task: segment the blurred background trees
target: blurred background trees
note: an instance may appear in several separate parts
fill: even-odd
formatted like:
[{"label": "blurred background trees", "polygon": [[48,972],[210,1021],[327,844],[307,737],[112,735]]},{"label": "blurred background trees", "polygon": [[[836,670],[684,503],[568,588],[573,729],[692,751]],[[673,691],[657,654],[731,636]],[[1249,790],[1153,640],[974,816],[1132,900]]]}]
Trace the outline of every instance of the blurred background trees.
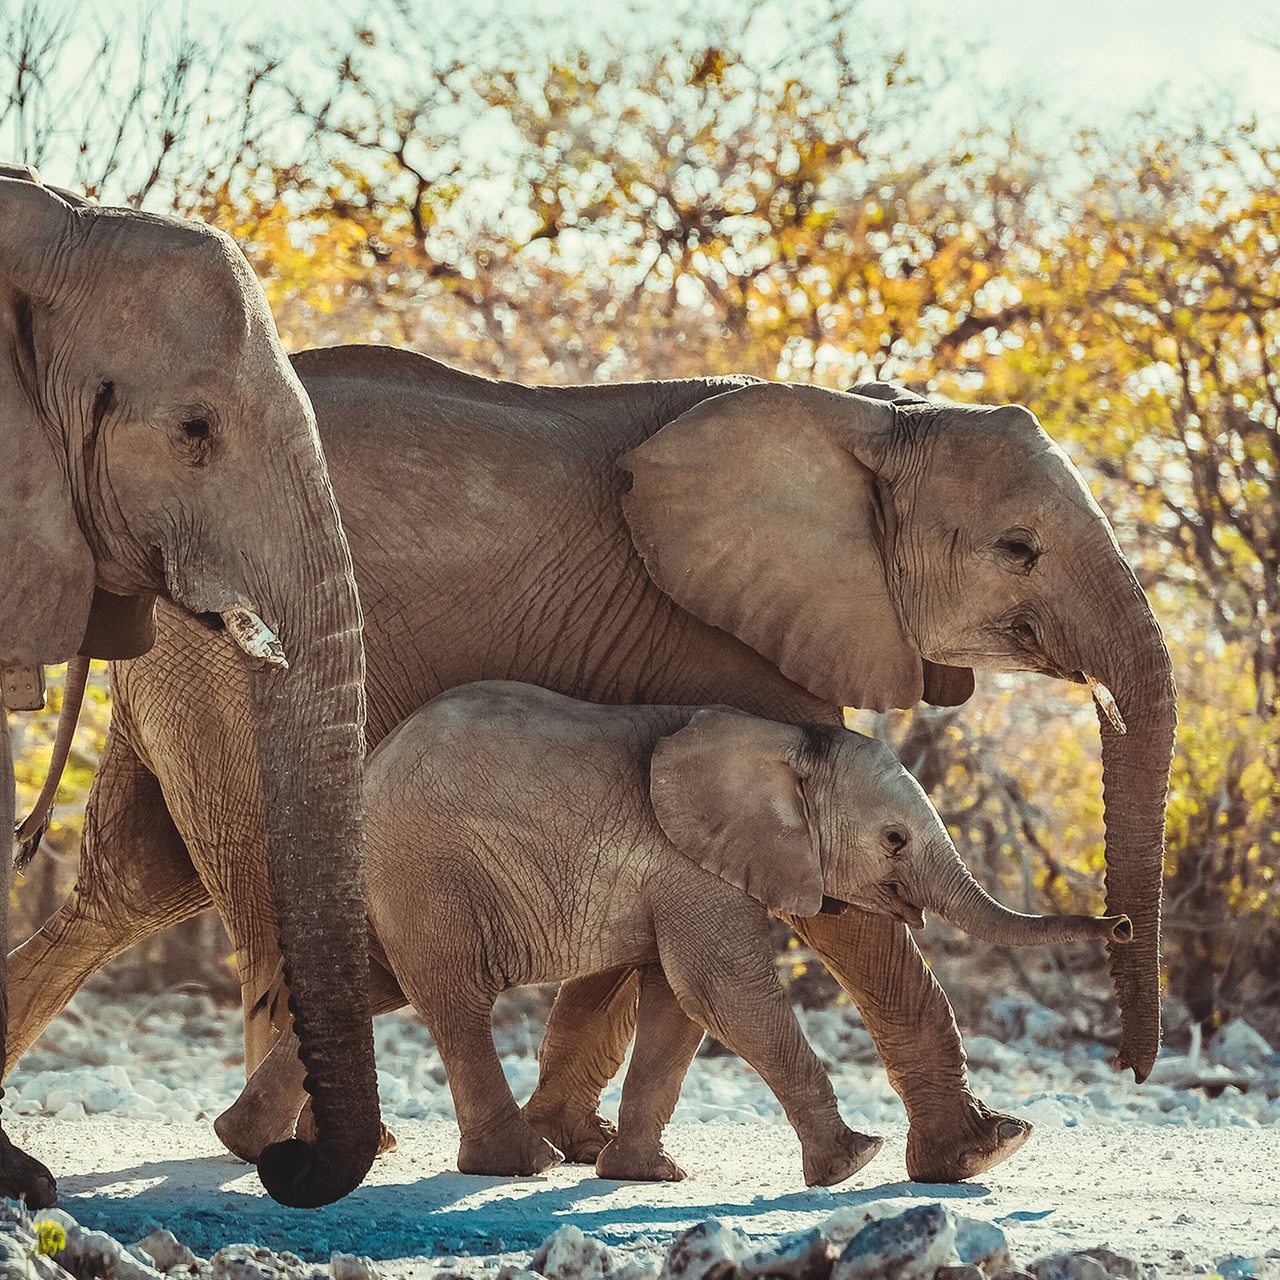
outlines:
[{"label": "blurred background trees", "polygon": [[[1182,717],[1169,812],[1166,947],[1173,1030],[1244,1014],[1275,1038],[1280,1034],[1280,458],[1280,148],[1248,119],[1177,121],[1155,112],[1036,144],[1052,109],[1005,104],[986,120],[938,110],[939,92],[959,67],[877,44],[848,0],[802,10],[760,1],[718,21],[692,10],[628,23],[625,38],[578,41],[566,30],[502,25],[393,0],[334,36],[273,47],[140,15],[134,27],[94,30],[89,11],[24,2],[0,16],[0,152],[44,167],[44,178],[103,200],[208,218],[237,237],[261,276],[288,347],[371,340],[404,344],[488,376],[555,382],[685,376],[733,371],[839,386],[878,377],[957,399],[1025,402],[1083,469],[1154,602],[1173,649]],[[1087,695],[1032,677],[985,679],[969,706],[857,719],[891,741],[928,787],[970,858],[1013,906],[1100,906],[1102,831],[1097,735]],[[109,708],[99,680],[62,795],[51,850],[19,889],[14,938],[38,924],[74,872],[79,812]],[[1078,974],[1099,960],[1089,949],[1018,959],[1016,977],[1038,998],[1089,1014]],[[959,1007],[994,967],[1015,963],[930,929],[925,945]],[[23,797],[37,788],[53,725],[18,717]],[[227,984],[226,954],[198,924],[181,976]],[[814,1000],[831,994],[792,953],[796,990]],[[156,965],[155,949],[132,961],[135,976]]]}]

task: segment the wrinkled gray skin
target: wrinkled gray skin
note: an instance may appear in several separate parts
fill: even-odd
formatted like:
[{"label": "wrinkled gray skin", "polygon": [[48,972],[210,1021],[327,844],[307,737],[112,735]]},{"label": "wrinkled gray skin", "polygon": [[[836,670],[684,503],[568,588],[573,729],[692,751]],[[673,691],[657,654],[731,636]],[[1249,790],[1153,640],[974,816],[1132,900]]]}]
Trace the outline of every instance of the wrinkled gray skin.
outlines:
[{"label": "wrinkled gray skin", "polygon": [[662,1149],[661,1136],[704,1027],[752,1064],[778,1096],[801,1141],[806,1183],[832,1185],[852,1175],[878,1151],[881,1142],[844,1125],[826,1072],[806,1041],[779,984],[770,944],[769,911],[805,917],[855,906],[917,924],[925,907],[980,936],[1007,944],[1122,935],[1126,920],[1024,916],[999,906],[973,881],[923,790],[883,744],[841,728],[784,725],[725,708],[622,707],[585,703],[524,684],[488,681],[447,691],[392,732],[369,759],[365,789],[370,917],[390,971],[432,1031],[448,1074],[461,1130],[458,1168],[477,1174],[538,1173],[560,1162],[561,1154],[525,1121],[503,1075],[489,1028],[493,1001],[507,987],[645,967],[635,1051],[624,1086],[618,1132],[596,1160],[601,1177],[674,1180],[684,1175]]},{"label": "wrinkled gray skin", "polygon": [[[272,630],[283,648],[288,670],[229,646],[243,718],[237,774],[200,779],[208,803],[231,811],[245,790],[270,817],[255,833],[252,855],[263,860],[262,906],[279,905],[279,930],[319,1131],[313,1144],[294,1143],[262,1151],[261,1176],[271,1195],[289,1204],[319,1204],[342,1196],[360,1183],[377,1149],[379,1126],[364,946],[359,804],[363,660],[354,577],[308,400],[280,345],[263,293],[239,250],[226,236],[200,224],[69,202],[40,184],[33,171],[5,168],[0,179],[0,335],[7,353],[0,385],[0,476],[4,495],[0,534],[5,550],[0,609],[0,661],[36,665],[61,662],[77,654],[125,658],[149,647],[154,599],[205,639],[225,611],[250,610]],[[10,1148],[0,1154],[0,1192],[38,1204],[51,1203],[54,1185],[42,1169],[34,1178]],[[93,807],[87,821],[87,858],[122,818],[126,836],[134,817]],[[0,818],[12,830],[13,790],[7,734]],[[20,1028],[8,1044],[11,1063],[30,1040]],[[137,818],[151,830],[168,817],[154,807]]]},{"label": "wrinkled gray skin", "polygon": [[[1102,720],[1109,910],[1132,917],[1136,941],[1111,953],[1123,1020],[1120,1059],[1145,1076],[1159,1044],[1158,937],[1165,795],[1175,719],[1169,659],[1157,625],[1104,517],[1072,465],[1023,408],[966,408],[729,379],[568,388],[531,388],[470,377],[409,352],[353,347],[302,353],[294,362],[314,404],[365,607],[370,745],[441,690],[478,679],[517,679],[599,703],[728,704],[778,721],[840,723],[840,708],[963,702],[972,688],[972,668],[1039,671],[1074,681],[1087,672],[1111,687],[1130,732]],[[89,811],[89,833],[77,888],[47,926],[13,956],[13,1044],[25,1047],[90,974],[124,946],[214,901],[228,924],[242,970],[249,1066],[259,1063],[281,1027],[274,917],[260,874],[262,814],[253,798],[229,808],[225,782],[244,772],[243,683],[227,641],[160,607],[155,650],[115,669],[115,717]],[[873,912],[792,921],[855,999],[909,1113],[908,1170],[919,1180],[954,1180],[979,1173],[1017,1149],[1029,1126],[989,1111],[968,1089],[961,1043],[950,1007],[902,923]],[[576,979],[564,985],[543,1041],[541,1083],[525,1110],[533,1126],[570,1158],[593,1160],[610,1134],[595,1105],[629,1044],[639,987],[633,974]],[[227,1145],[246,1154],[292,1127],[296,1102],[252,1095],[219,1126]],[[372,967],[374,1009],[396,993]]]}]

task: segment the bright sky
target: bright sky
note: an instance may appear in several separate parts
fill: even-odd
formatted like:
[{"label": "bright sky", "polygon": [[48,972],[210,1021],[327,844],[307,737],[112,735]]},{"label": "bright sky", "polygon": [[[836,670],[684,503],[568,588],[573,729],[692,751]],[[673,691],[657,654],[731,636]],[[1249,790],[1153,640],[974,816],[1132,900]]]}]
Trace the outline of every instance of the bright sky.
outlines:
[{"label": "bright sky", "polygon": [[[1165,119],[1212,114],[1213,119],[1257,115],[1264,134],[1280,133],[1280,0],[982,0],[862,0],[856,12],[871,42],[883,48],[907,47],[926,56],[936,49],[956,57],[980,49],[967,63],[972,75],[948,86],[943,118],[954,110],[1003,117],[1031,97],[1049,108],[1034,117],[1068,127],[1113,121],[1115,117],[1158,103]],[[624,41],[629,29],[647,40],[679,11],[679,0],[410,0],[410,11],[423,14],[423,28],[449,30],[452,13],[468,20],[490,12],[498,30],[519,32],[536,15],[552,30],[589,43],[596,32]],[[348,36],[354,25],[396,0],[155,0],[159,23],[169,27],[185,12],[197,33],[224,32],[235,41],[261,35],[294,51],[329,32]],[[138,21],[139,0],[79,0],[84,22]],[[700,0],[698,11],[724,19],[741,12],[745,0]],[[827,0],[778,0],[789,14],[824,12]],[[72,6],[78,0],[40,0],[43,5]],[[530,30],[530,40],[546,40]]]}]

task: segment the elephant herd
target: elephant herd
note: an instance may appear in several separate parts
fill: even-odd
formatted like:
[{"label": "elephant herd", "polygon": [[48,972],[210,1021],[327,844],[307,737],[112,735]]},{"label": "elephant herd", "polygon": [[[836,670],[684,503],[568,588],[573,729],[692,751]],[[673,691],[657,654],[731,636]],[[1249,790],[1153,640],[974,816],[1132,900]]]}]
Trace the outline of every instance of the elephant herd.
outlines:
[{"label": "elephant herd", "polygon": [[[1176,703],[1169,656],[1149,604],[1081,476],[1026,409],[934,403],[880,383],[836,391],[738,378],[533,388],[471,376],[409,351],[355,345],[285,356],[259,285],[233,242],[203,224],[90,205],[20,169],[0,169],[0,329],[10,358],[0,379],[3,572],[0,648],[7,708],[33,705],[43,666],[82,656],[111,660],[112,722],[88,803],[76,886],[39,932],[9,953],[1,1048],[10,1067],[101,964],[146,936],[214,905],[233,939],[242,989],[248,1086],[215,1127],[283,1204],[319,1206],[358,1187],[387,1137],[378,1113],[371,1016],[411,1001],[433,1028],[458,1106],[462,1169],[519,1174],[578,1159],[613,1177],[680,1177],[660,1138],[704,1025],[759,1067],[797,1127],[809,1182],[847,1178],[879,1145],[849,1129],[777,986],[767,951],[768,914],[782,915],[855,1000],[909,1117],[907,1171],[918,1180],[960,1180],[989,1168],[1024,1142],[1030,1126],[990,1110],[970,1091],[955,1016],[910,935],[923,907],[1012,942],[1089,933],[1106,938],[1121,1021],[1118,1063],[1144,1079],[1159,1049],[1160,880]],[[1109,919],[1021,917],[997,907],[967,875],[926,796],[883,748],[842,729],[842,709],[962,704],[979,669],[1038,672],[1094,690],[1102,744]],[[493,1054],[488,1009],[504,986],[559,979],[533,1096],[518,1108]],[[0,1133],[0,1192],[51,1204],[53,1177]],[[597,1106],[636,1034],[616,1130]],[[6,716],[1,820],[14,822]]]}]

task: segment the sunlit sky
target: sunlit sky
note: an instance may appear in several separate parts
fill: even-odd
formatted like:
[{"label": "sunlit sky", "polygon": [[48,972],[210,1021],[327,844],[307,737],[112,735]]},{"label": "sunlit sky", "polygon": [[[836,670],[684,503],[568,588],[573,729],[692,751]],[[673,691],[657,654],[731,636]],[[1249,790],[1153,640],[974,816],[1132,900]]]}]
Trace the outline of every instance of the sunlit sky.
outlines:
[{"label": "sunlit sky", "polygon": [[[1036,96],[1070,123],[1089,122],[1152,103],[1192,112],[1211,101],[1280,124],[1280,50],[1280,0],[1041,0],[863,0],[857,11],[876,40],[921,49],[984,50],[972,63],[972,84],[956,88],[980,103],[1009,90]],[[671,14],[670,0],[618,3],[612,0],[421,0],[423,12],[447,27],[451,8],[468,15],[489,10],[508,29],[534,14],[586,41],[599,31],[623,38],[636,13]],[[356,0],[184,0],[194,24],[215,23],[226,32],[260,31],[267,12],[277,32],[286,24],[296,41],[317,24],[338,29],[363,17],[371,6]],[[135,11],[135,0],[99,0],[92,12]],[[702,9],[718,15],[733,14],[734,0],[710,0]],[[165,14],[183,7],[178,0],[163,0]]]}]

